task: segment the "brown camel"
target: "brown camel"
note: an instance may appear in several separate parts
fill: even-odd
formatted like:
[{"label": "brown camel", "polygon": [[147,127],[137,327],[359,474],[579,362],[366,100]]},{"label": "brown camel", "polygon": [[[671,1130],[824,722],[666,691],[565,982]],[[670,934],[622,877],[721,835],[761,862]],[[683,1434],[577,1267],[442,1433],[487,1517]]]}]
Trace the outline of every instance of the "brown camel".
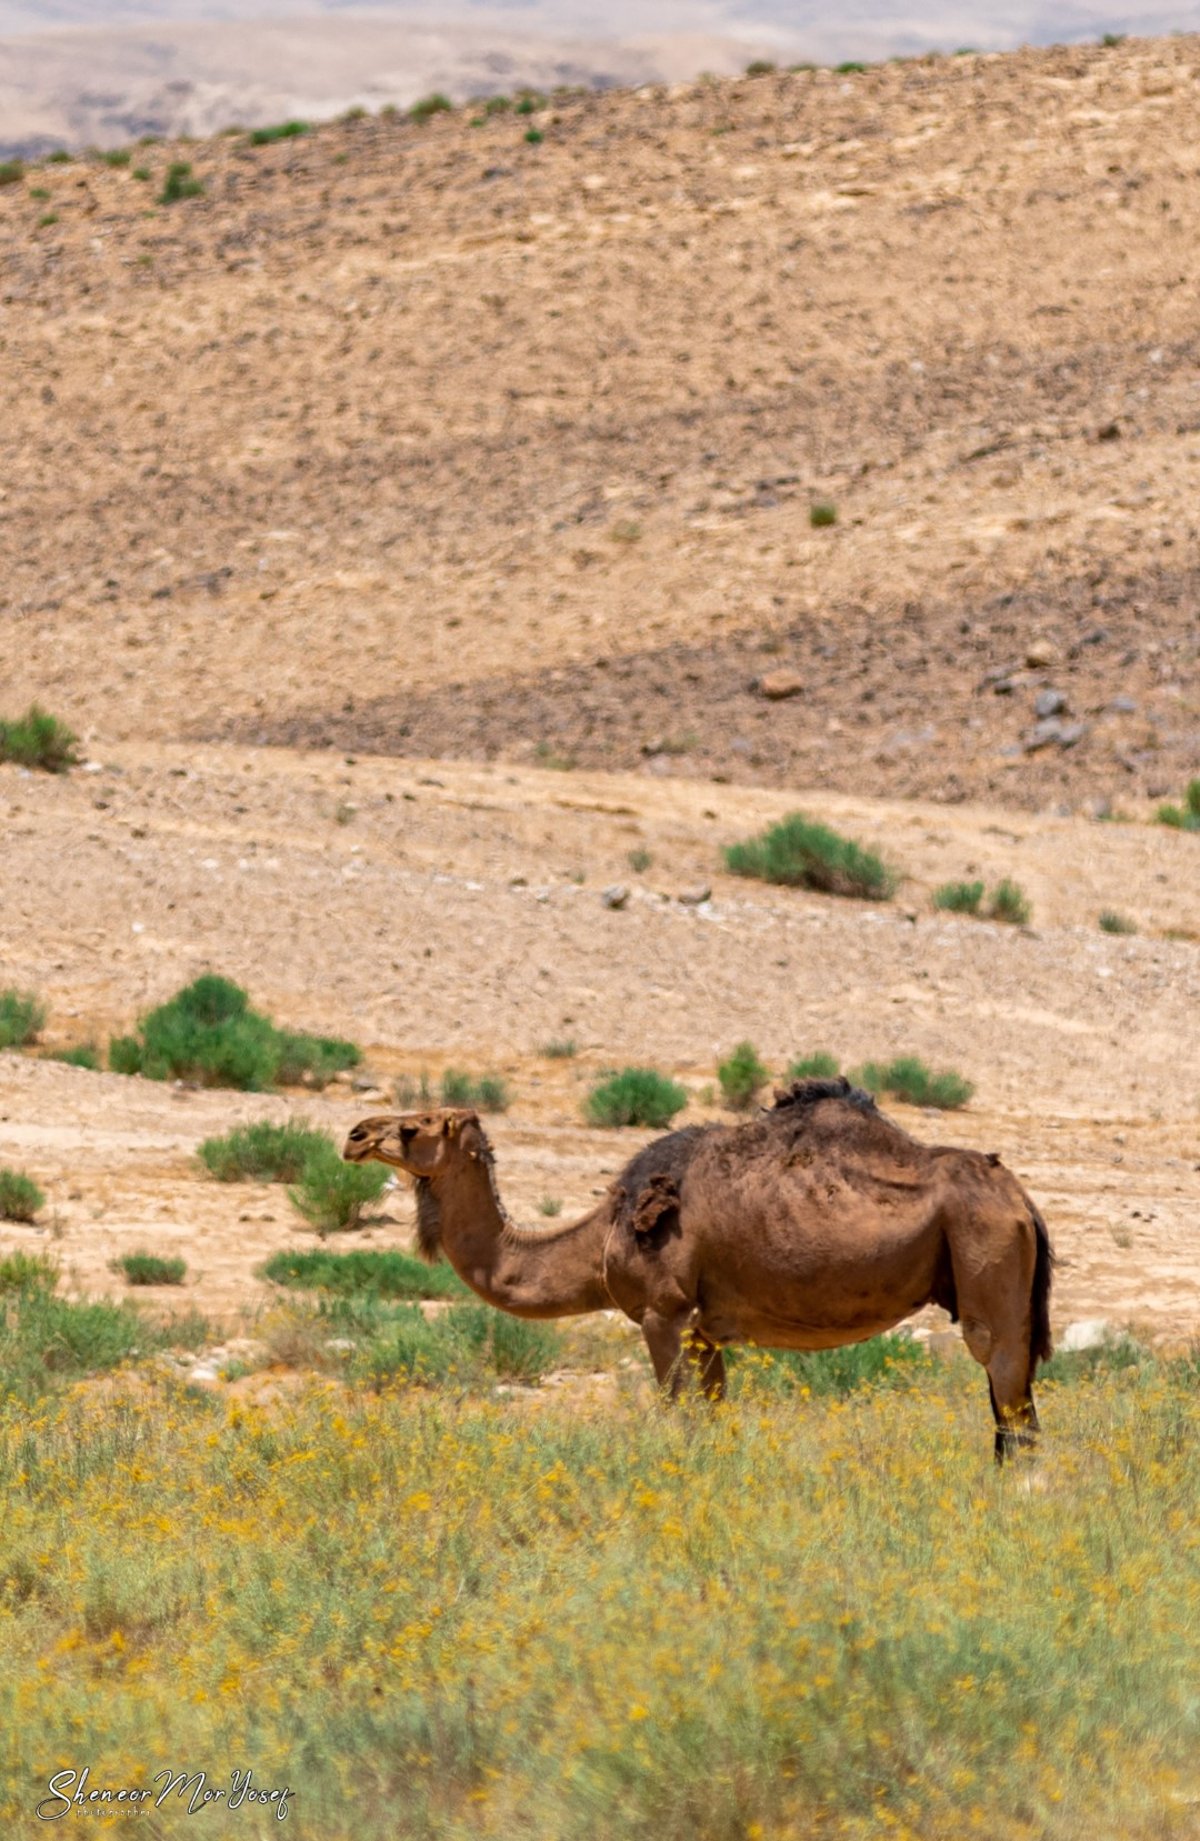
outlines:
[{"label": "brown camel", "polygon": [[638,1152],[592,1211],[571,1224],[539,1233],[511,1224],[496,1193],[491,1146],[473,1110],[452,1109],[368,1118],[351,1129],[343,1155],[352,1163],[376,1158],[416,1178],[418,1242],[427,1259],[444,1253],[463,1280],[486,1301],[521,1318],[555,1318],[617,1306],[641,1326],[659,1382],[675,1396],[683,1385],[687,1355],[706,1396],[720,1398],[726,1382],[720,1345],[745,1341],[771,1348],[816,1350],[858,1342],[888,1330],[931,1301],[962,1321],[967,1349],[988,1372],[999,1460],[1034,1440],[1038,1424],[1030,1386],[1036,1363],[1050,1355],[1048,1307],[1053,1257],[1043,1218],[1019,1182],[993,1155],[920,1143],[883,1115],[870,1096],[841,1080],[804,1080],[776,1093],[774,1109],[740,1125],[693,1127],[669,1133]]}]

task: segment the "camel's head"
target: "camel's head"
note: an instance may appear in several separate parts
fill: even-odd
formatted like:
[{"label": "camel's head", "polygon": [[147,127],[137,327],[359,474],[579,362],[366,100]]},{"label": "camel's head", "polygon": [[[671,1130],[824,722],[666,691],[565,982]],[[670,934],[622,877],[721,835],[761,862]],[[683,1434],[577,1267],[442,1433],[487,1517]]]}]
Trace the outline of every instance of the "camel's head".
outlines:
[{"label": "camel's head", "polygon": [[486,1153],[486,1141],[479,1124],[478,1115],[470,1109],[452,1108],[394,1115],[380,1115],[362,1120],[350,1130],[343,1151],[344,1160],[355,1163],[376,1160],[400,1168],[414,1177],[430,1179],[443,1170],[454,1156],[463,1154],[475,1160]]}]

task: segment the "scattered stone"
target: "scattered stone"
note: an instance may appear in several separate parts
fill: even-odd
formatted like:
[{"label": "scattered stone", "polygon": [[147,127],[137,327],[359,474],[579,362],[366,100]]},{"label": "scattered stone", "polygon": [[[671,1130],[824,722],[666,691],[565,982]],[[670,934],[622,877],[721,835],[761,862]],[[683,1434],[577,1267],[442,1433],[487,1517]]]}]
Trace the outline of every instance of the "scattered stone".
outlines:
[{"label": "scattered stone", "polygon": [[1098,442],[1107,442],[1119,439],[1121,435],[1120,425],[1115,421],[1110,421],[1097,429],[1096,438]]},{"label": "scattered stone", "polygon": [[351,1088],[356,1093],[365,1093],[376,1088],[379,1084],[376,1076],[365,1071],[361,1071],[351,1076]]},{"label": "scattered stone", "polygon": [[1086,724],[1082,722],[1064,724],[1058,717],[1050,717],[1037,723],[1021,745],[1025,754],[1035,753],[1048,746],[1055,745],[1065,749],[1075,746],[1086,734]]},{"label": "scattered stone", "polygon": [[1103,1319],[1089,1319],[1077,1321],[1068,1326],[1056,1340],[1057,1351],[1065,1353],[1081,1352],[1094,1348],[1106,1346],[1120,1339],[1118,1333],[1108,1321]]},{"label": "scattered stone", "polygon": [[1062,714],[1067,709],[1067,698],[1063,693],[1054,689],[1045,689],[1038,694],[1035,703],[1035,713],[1040,720]]},{"label": "scattered stone", "polygon": [[1073,747],[1083,739],[1087,732],[1087,724],[1081,721],[1062,725],[1058,739],[1059,746],[1065,749]]},{"label": "scattered stone", "polygon": [[1109,706],[1110,711],[1117,714],[1131,714],[1136,713],[1137,707],[1136,701],[1128,695],[1119,695],[1112,700]]},{"label": "scattered stone", "polygon": [[699,906],[711,899],[712,891],[710,885],[700,884],[693,887],[680,891],[677,896],[678,902],[683,905],[692,906]]},{"label": "scattered stone", "polygon": [[628,902],[630,891],[626,885],[614,884],[607,887],[601,892],[601,902],[606,909],[615,910],[622,910]]},{"label": "scattered stone", "polygon": [[780,701],[792,698],[801,694],[805,688],[804,679],[795,671],[784,667],[764,674],[759,681],[759,694],[764,698],[771,701]]},{"label": "scattered stone", "polygon": [[1057,649],[1052,642],[1044,638],[1037,638],[1030,643],[1025,655],[1026,666],[1032,669],[1038,669],[1050,666],[1057,662],[1058,656]]}]

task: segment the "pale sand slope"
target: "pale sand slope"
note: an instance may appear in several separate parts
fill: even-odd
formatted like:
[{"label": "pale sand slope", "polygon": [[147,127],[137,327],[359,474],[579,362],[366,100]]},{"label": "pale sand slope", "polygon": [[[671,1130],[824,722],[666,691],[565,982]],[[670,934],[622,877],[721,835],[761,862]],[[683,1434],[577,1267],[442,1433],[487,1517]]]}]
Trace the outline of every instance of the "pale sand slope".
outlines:
[{"label": "pale sand slope", "polygon": [[[749,1035],[774,1070],[813,1048],[831,1048],[848,1064],[913,1051],[978,1083],[973,1105],[953,1118],[898,1113],[918,1134],[1000,1151],[1044,1204],[1061,1255],[1055,1321],[1101,1314],[1177,1340],[1200,1327],[1200,1080],[1193,1025],[1200,988],[1200,946],[1164,933],[1194,925],[1195,841],[1147,824],[1118,825],[617,776],[255,752],[123,745],[104,749],[105,770],[57,781],[0,768],[0,944],[5,980],[40,990],[51,1004],[48,1044],[108,1035],[207,966],[238,978],[278,1020],[355,1037],[380,1079],[454,1065],[506,1073],[518,1096],[511,1115],[494,1123],[504,1195],[527,1222],[545,1195],[578,1210],[642,1139],[583,1127],[579,1101],[603,1066],[651,1061],[700,1092],[737,1039]],[[336,1088],[322,1099],[189,1092],[7,1054],[0,1055],[0,1162],[27,1168],[48,1190],[47,1232],[6,1224],[0,1248],[52,1246],[84,1289],[119,1290],[106,1261],[134,1248],[184,1252],[196,1276],[184,1296],[221,1314],[266,1296],[251,1274],[269,1250],[308,1239],[280,1189],[217,1185],[200,1177],[190,1157],[202,1136],[298,1107],[336,1132],[379,1103]],[[720,873],[718,848],[797,804],[885,851],[907,875],[896,903],[880,907],[759,886]],[[940,880],[974,871],[989,881],[1015,874],[1035,903],[1033,932],[931,914],[930,891]],[[1100,907],[1117,906],[1139,921],[1138,937],[1107,937],[1095,927]],[[407,1198],[395,1198],[374,1243],[404,1242],[411,1221]],[[622,879],[633,891],[623,912],[602,906],[601,888]],[[580,1044],[575,1060],[548,1061],[538,1049],[568,1035]],[[711,881],[712,902],[696,910],[676,895]],[[626,858],[635,847],[652,853],[650,870],[634,875]]]}]

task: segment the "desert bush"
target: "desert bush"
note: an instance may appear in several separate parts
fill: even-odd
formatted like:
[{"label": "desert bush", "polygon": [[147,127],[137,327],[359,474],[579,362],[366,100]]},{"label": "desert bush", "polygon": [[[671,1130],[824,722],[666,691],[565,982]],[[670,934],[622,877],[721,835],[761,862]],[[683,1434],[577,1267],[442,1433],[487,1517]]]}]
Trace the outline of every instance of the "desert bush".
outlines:
[{"label": "desert bush", "polygon": [[333,1147],[333,1141],[328,1133],[314,1129],[304,1121],[293,1119],[281,1124],[269,1121],[260,1121],[236,1128],[227,1134],[206,1139],[198,1146],[197,1155],[211,1176],[222,1182],[248,1181],[295,1183],[301,1178],[306,1161],[315,1151]]},{"label": "desert bush", "polygon": [[66,725],[44,711],[35,702],[23,717],[13,720],[0,720],[0,762],[8,762],[53,773],[63,773],[78,763],[77,738]]},{"label": "desert bush", "polygon": [[409,118],[416,122],[423,122],[440,113],[453,111],[453,102],[442,92],[435,92],[413,103],[408,112]]},{"label": "desert bush", "polygon": [[47,212],[38,219],[38,227],[39,229],[53,226],[59,222],[59,215],[54,212]]},{"label": "desert bush", "polygon": [[33,1289],[55,1289],[60,1273],[57,1265],[44,1255],[31,1255],[19,1250],[0,1258],[0,1294]]},{"label": "desert bush", "polygon": [[486,1075],[477,1078],[463,1072],[447,1069],[443,1075],[441,1085],[442,1104],[452,1107],[469,1107],[488,1112],[502,1112],[507,1110],[511,1102],[510,1091],[502,1076]]},{"label": "desert bush", "polygon": [[141,1019],[138,1035],[116,1038],[110,1043],[109,1064],[113,1071],[156,1079],[179,1078],[210,1086],[226,1086],[258,1092],[278,1083],[293,1084],[304,1077],[317,1087],[326,1083],[335,1071],[357,1064],[360,1052],[353,1045],[337,1039],[298,1034],[278,1029],[269,1019],[250,1008],[247,993],[229,979],[207,973]]},{"label": "desert bush", "polygon": [[1137,925],[1132,919],[1113,909],[1105,909],[1100,912],[1098,919],[1099,928],[1106,933],[1114,935],[1131,935],[1137,933]]},{"label": "desert bush", "polygon": [[45,1058],[90,1071],[99,1071],[101,1064],[99,1051],[94,1043],[75,1045],[56,1050],[46,1052]]},{"label": "desert bush", "polygon": [[249,137],[250,144],[256,146],[268,145],[281,141],[306,135],[311,131],[310,124],[301,120],[289,120],[282,123],[261,127],[252,131]]},{"label": "desert bush", "polygon": [[516,105],[516,114],[524,116],[531,115],[546,106],[546,97],[537,92],[525,91],[521,96]]},{"label": "desert bush", "polygon": [[968,1102],[974,1091],[972,1083],[953,1071],[934,1073],[917,1056],[901,1056],[886,1064],[868,1063],[851,1078],[872,1093],[887,1093],[909,1104],[941,1110],[959,1109]]},{"label": "desert bush", "polygon": [[134,1356],[146,1356],[170,1347],[195,1348],[208,1337],[208,1325],[198,1313],[190,1312],[163,1324],[149,1322],[128,1302],[116,1305],[104,1300],[71,1301],[55,1294],[56,1272],[46,1261],[38,1271],[28,1271],[8,1287],[0,1281],[0,1402],[8,1395],[27,1403],[47,1394],[56,1386],[117,1367]]},{"label": "desert bush", "polygon": [[25,177],[25,166],[21,160],[11,159],[0,161],[0,187],[17,184]]},{"label": "desert bush", "polygon": [[577,1043],[572,1039],[553,1039],[545,1044],[541,1050],[542,1055],[551,1059],[563,1059],[574,1058],[578,1051]]},{"label": "desert bush", "polygon": [[847,60],[835,66],[835,73],[844,75],[864,72],[868,67],[864,62],[856,60]]},{"label": "desert bush", "polygon": [[1200,777],[1189,781],[1182,806],[1164,804],[1159,806],[1156,815],[1157,822],[1178,829],[1189,831],[1200,831]]},{"label": "desert bush", "polygon": [[26,1174],[9,1168],[0,1167],[0,1219],[25,1223],[32,1223],[45,1201],[45,1196],[35,1181]]},{"label": "desert bush", "polygon": [[532,145],[539,145],[543,143],[545,137],[543,131],[535,127],[530,126],[526,131],[523,138],[526,143]]},{"label": "desert bush", "polygon": [[274,1081],[284,1086],[306,1084],[322,1089],[338,1073],[360,1065],[361,1053],[354,1044],[342,1039],[280,1030],[275,1033],[280,1054]]},{"label": "desert bush", "polygon": [[136,1252],[117,1257],[110,1262],[110,1270],[124,1277],[130,1286],[150,1286],[179,1285],[183,1283],[187,1272],[186,1260],[181,1257],[166,1257],[144,1252]]},{"label": "desert bush", "polygon": [[115,148],[101,151],[99,156],[102,162],[111,168],[118,169],[129,167],[131,160],[131,151],[126,148]]},{"label": "desert bush", "polygon": [[409,1300],[466,1298],[473,1295],[445,1260],[432,1265],[412,1255],[393,1249],[359,1249],[339,1254],[324,1249],[281,1251],[271,1256],[260,1269],[263,1277],[287,1287],[319,1290],[335,1294]]},{"label": "desert bush", "polygon": [[627,1068],[608,1077],[593,1088],[585,1103],[585,1115],[592,1124],[611,1127],[642,1125],[654,1128],[664,1128],[687,1103],[687,1092],[682,1086],[652,1069],[642,1068]]},{"label": "desert bush", "polygon": [[388,1168],[376,1162],[353,1164],[344,1162],[332,1141],[326,1141],[326,1149],[314,1149],[306,1159],[298,1183],[288,1190],[289,1200],[323,1238],[329,1232],[356,1228],[360,1223],[364,1208],[378,1200],[389,1178]]},{"label": "desert bush", "polygon": [[753,1105],[756,1095],[769,1077],[769,1071],[759,1058],[753,1044],[747,1040],[738,1044],[728,1059],[717,1066],[718,1078],[726,1105],[735,1110],[747,1110]]},{"label": "desert bush", "polygon": [[828,1052],[818,1051],[793,1061],[788,1067],[786,1078],[790,1081],[812,1078],[828,1079],[836,1077],[840,1072],[838,1059]]},{"label": "desert bush", "polygon": [[835,894],[872,899],[888,899],[895,891],[895,877],[878,856],[821,824],[811,822],[799,814],[792,814],[754,839],[725,848],[725,864],[733,874]]},{"label": "desert bush", "polygon": [[510,111],[513,106],[511,98],[501,93],[484,99],[483,106],[485,116],[492,116]]},{"label": "desert bush", "polygon": [[1031,918],[1031,905],[1019,885],[1009,878],[1004,878],[993,890],[988,910],[989,917],[1000,922],[1018,925],[1027,925]]},{"label": "desert bush", "polygon": [[748,64],[745,69],[745,75],[749,77],[759,77],[775,73],[778,67],[774,61],[763,59],[755,59]]},{"label": "desert bush", "polygon": [[183,200],[200,196],[205,192],[205,183],[193,175],[191,164],[183,161],[176,161],[169,164],[158,202],[162,205],[168,205]]},{"label": "desert bush", "polygon": [[811,504],[809,516],[810,525],[814,528],[828,528],[836,525],[838,518],[836,506],[829,502],[822,501]]},{"label": "desert bush", "polygon": [[627,861],[630,869],[635,873],[644,873],[652,866],[653,860],[652,852],[643,847],[639,847],[630,851],[627,856]]},{"label": "desert bush", "polygon": [[46,1020],[45,1007],[33,993],[21,992],[11,986],[0,991],[0,1049],[27,1046],[36,1041]]},{"label": "desert bush", "polygon": [[933,904],[936,909],[956,913],[978,914],[984,893],[985,883],[978,881],[951,881],[940,886],[934,891]]},{"label": "desert bush", "polygon": [[131,170],[131,177],[136,181],[144,183],[152,181],[153,175],[152,170],[144,165],[141,165]]}]

